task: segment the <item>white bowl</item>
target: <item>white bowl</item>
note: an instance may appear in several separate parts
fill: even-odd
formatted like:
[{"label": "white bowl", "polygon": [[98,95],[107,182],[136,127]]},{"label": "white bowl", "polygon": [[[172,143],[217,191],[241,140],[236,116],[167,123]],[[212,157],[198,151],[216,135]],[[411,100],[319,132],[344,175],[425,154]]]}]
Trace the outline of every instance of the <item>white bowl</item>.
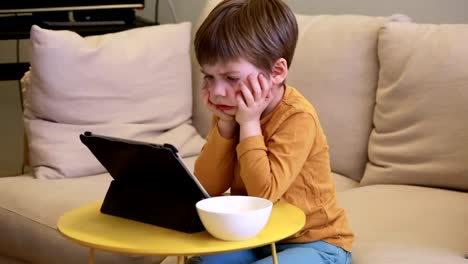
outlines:
[{"label": "white bowl", "polygon": [[202,200],[196,203],[196,208],[201,221],[208,232],[213,236],[221,240],[236,241],[249,239],[255,237],[265,226],[270,216],[272,208],[272,202],[266,199],[262,198],[247,196],[220,196],[218,197],[213,197]]}]

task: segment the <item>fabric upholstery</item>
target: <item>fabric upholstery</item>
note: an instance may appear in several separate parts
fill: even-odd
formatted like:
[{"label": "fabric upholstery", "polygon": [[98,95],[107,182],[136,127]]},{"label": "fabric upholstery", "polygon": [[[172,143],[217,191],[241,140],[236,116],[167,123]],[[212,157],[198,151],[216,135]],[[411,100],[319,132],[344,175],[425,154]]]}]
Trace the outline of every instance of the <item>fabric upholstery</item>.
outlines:
[{"label": "fabric upholstery", "polygon": [[[0,239],[0,255],[19,260],[11,263],[37,263],[60,264],[66,263],[71,264],[76,264],[87,263],[89,251],[88,249],[75,243],[61,235],[57,230],[40,224],[35,221],[16,214],[3,208],[0,208],[0,232],[2,232],[2,239]],[[160,263],[165,257],[147,256],[137,256],[111,253],[99,250],[95,252],[95,262],[102,264],[122,263],[135,264],[153,264]],[[0,258],[0,263],[8,264],[11,262],[4,262]]]},{"label": "fabric upholstery", "polygon": [[[0,255],[17,258],[28,263],[62,263],[65,258],[69,264],[87,263],[88,249],[69,240],[58,233],[56,229],[56,223],[58,218],[67,211],[87,203],[103,199],[111,178],[106,173],[98,176],[83,177],[72,179],[47,180],[37,179],[30,175],[3,178],[0,187],[1,196],[0,201],[0,232],[3,236],[0,240]],[[158,263],[164,259],[159,257],[129,256],[96,251],[96,263],[129,263],[141,264]],[[74,256],[72,259],[66,256]]]},{"label": "fabric upholstery", "polygon": [[[1,195],[0,200],[0,207],[19,215],[23,216],[36,222],[55,229],[57,220],[63,213],[87,203],[100,200],[104,198],[110,182],[112,179],[108,173],[104,173],[98,175],[65,179],[50,180],[42,179],[36,179],[31,175],[25,175],[14,177],[6,177],[1,179],[0,190]],[[193,168],[196,157],[194,156],[189,158],[185,158],[184,162],[189,170],[193,171]],[[34,201],[34,206],[31,206],[31,201]]]},{"label": "fabric upholstery", "polygon": [[332,172],[332,176],[336,186],[336,189],[338,192],[343,191],[357,187],[359,187],[359,182],[351,179],[345,176],[335,173]]},{"label": "fabric upholstery", "polygon": [[47,30],[33,25],[31,32],[32,49],[31,54],[32,71],[28,77],[31,85],[24,87],[25,123],[29,146],[29,162],[37,178],[63,178],[93,175],[104,171],[102,167],[79,140],[79,134],[87,130],[97,133],[140,140],[155,142],[162,133],[189,122],[191,117],[191,89],[189,45],[191,24],[185,23],[139,28],[111,34],[83,37],[71,31]]},{"label": "fabric upholstery", "polygon": [[389,23],[380,32],[378,53],[381,67],[375,107],[374,126],[369,142],[369,162],[361,183],[365,185],[372,184],[407,184],[455,189],[468,191],[468,125],[467,119],[468,111],[468,25],[442,25]]},{"label": "fabric upholstery", "polygon": [[[88,250],[65,238],[57,232],[56,225],[60,216],[67,211],[88,203],[103,199],[112,178],[106,172],[100,175],[54,180],[38,179],[30,175],[25,175],[0,178],[0,231],[2,235],[0,241],[0,255],[28,263],[62,263],[65,258],[69,264],[80,263],[86,263]],[[163,260],[163,257],[154,257],[133,256],[96,251],[96,263],[115,263],[156,264]],[[196,156],[183,159],[186,165],[192,172]],[[68,256],[74,256],[71,260]]]},{"label": "fabric upholstery", "polygon": [[399,185],[374,185],[360,187],[337,193],[341,204],[348,214],[351,226],[356,235],[356,239],[353,248],[353,263],[405,264],[424,263],[440,263],[463,264],[467,261],[462,257],[468,246],[468,230],[465,225],[468,221],[468,193],[431,188]]}]

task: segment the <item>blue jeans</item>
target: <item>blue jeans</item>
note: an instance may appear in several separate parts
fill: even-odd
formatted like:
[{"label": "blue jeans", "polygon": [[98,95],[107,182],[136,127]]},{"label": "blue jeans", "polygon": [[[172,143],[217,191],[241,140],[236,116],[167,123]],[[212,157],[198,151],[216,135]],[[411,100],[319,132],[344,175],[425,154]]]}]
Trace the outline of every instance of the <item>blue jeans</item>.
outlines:
[{"label": "blue jeans", "polygon": [[[323,241],[314,241],[316,242],[304,243],[276,244],[276,247],[278,260],[279,264],[351,264],[351,253]],[[271,246],[267,245],[262,247],[251,249],[225,253],[193,257],[188,260],[187,264],[269,264],[273,263],[271,253]]]}]

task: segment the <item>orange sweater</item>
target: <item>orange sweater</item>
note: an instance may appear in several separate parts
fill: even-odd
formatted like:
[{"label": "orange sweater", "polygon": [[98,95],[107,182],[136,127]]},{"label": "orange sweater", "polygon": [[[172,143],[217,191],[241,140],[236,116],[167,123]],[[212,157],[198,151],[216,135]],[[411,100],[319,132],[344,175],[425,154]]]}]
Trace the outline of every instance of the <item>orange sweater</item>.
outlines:
[{"label": "orange sweater", "polygon": [[[206,142],[195,164],[194,173],[210,195],[215,196],[220,195],[231,187],[231,194],[238,195],[246,195],[266,198],[272,201],[284,200],[301,208],[306,215],[306,224],[302,230],[281,242],[296,243],[323,240],[351,252],[353,236],[344,210],[337,205],[335,185],[331,175],[328,147],[327,141],[319,122],[317,114],[312,105],[294,88],[287,86],[283,98],[271,113],[261,119],[261,125],[263,136],[256,136],[247,138],[239,142],[238,136],[231,139],[226,139],[219,134],[217,126],[213,125]],[[216,124],[216,117],[212,124]]]}]

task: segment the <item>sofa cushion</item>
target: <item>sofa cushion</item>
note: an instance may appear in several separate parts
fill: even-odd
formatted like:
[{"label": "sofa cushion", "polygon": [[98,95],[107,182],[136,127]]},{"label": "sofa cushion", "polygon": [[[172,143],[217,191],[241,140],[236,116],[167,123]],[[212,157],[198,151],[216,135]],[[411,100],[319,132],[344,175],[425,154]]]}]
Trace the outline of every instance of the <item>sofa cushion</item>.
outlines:
[{"label": "sofa cushion", "polygon": [[344,191],[350,189],[361,186],[360,185],[359,182],[337,173],[332,172],[331,174],[335,184],[336,191],[341,192],[339,191]]},{"label": "sofa cushion", "polygon": [[353,246],[353,263],[357,264],[364,263],[393,264],[438,263],[465,264],[467,260],[463,256],[468,247],[468,230],[466,226],[468,219],[468,193],[425,187],[397,185],[373,185],[356,188],[338,193],[339,204],[344,207],[348,215],[351,227],[356,235],[356,239]]},{"label": "sofa cushion", "polygon": [[[29,162],[37,178],[61,178],[87,176],[104,172],[104,169],[79,140],[79,134],[87,130],[102,134],[160,143],[158,137],[165,132],[175,129],[183,136],[178,135],[174,138],[162,137],[178,147],[178,143],[190,141],[192,136],[198,136],[190,126],[192,96],[189,52],[191,23],[183,23],[139,28],[106,35],[83,37],[71,31],[55,31],[33,26],[31,32],[32,49],[31,56],[32,71],[25,78],[24,92],[25,106],[24,117],[29,149]],[[201,147],[199,144],[191,154],[197,154]],[[182,151],[181,155],[190,155]]]},{"label": "sofa cushion", "polygon": [[381,68],[374,117],[374,126],[369,143],[369,162],[361,183],[365,185],[385,183],[394,184],[406,184],[468,190],[468,108],[468,25],[442,25],[390,23],[383,28],[379,36],[379,48],[378,52]]}]

